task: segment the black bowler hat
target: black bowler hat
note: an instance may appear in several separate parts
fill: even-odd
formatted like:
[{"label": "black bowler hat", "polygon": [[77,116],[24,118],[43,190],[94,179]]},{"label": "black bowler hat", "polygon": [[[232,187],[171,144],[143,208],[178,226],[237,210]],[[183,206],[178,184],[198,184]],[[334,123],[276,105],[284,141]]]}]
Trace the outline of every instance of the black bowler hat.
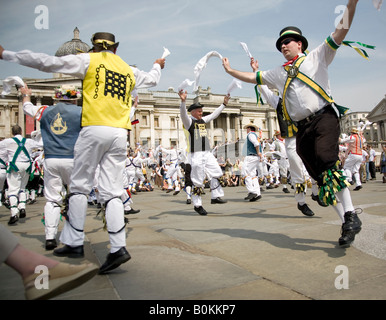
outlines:
[{"label": "black bowler hat", "polygon": [[108,49],[106,48],[111,47],[117,48],[119,44],[119,42],[115,42],[115,37],[113,34],[106,32],[98,32],[94,34],[91,39],[91,44],[92,42],[93,46],[97,45],[101,45],[104,49]]},{"label": "black bowler hat", "polygon": [[195,103],[191,105],[188,109],[189,113],[190,112],[194,110],[199,108],[203,108],[205,106],[203,105],[198,102],[199,103]]},{"label": "black bowler hat", "polygon": [[293,38],[297,40],[302,42],[302,48],[303,52],[307,49],[308,45],[308,41],[307,40],[302,34],[301,30],[298,28],[293,26],[289,26],[281,30],[279,39],[277,40],[276,45],[277,49],[281,52],[282,41],[286,38]]}]

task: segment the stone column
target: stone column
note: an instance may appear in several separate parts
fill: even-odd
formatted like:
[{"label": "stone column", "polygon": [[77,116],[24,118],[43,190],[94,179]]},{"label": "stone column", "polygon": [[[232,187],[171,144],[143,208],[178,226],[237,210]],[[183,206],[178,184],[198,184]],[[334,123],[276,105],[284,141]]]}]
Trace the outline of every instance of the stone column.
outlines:
[{"label": "stone column", "polygon": [[232,139],[232,137],[230,127],[230,116],[227,112],[226,117],[226,138],[229,143]]},{"label": "stone column", "polygon": [[150,113],[150,144],[149,148],[154,148],[155,146],[155,136],[154,119],[154,110],[151,110]]}]

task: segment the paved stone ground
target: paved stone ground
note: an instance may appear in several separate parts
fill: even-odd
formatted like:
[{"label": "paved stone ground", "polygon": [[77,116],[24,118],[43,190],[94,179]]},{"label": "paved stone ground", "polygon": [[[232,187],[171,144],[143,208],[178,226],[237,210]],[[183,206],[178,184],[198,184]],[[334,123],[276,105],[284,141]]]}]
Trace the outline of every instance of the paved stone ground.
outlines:
[{"label": "paved stone ground", "polygon": [[[360,215],[364,227],[350,248],[340,248],[337,244],[340,233],[340,221],[333,208],[322,208],[308,196],[308,203],[315,213],[314,217],[303,216],[296,206],[293,194],[284,194],[280,188],[264,191],[259,202],[248,202],[243,200],[247,193],[244,187],[224,188],[227,204],[210,204],[210,196],[208,188],[202,200],[209,215],[201,216],[194,212],[193,207],[185,203],[186,196],[183,192],[175,196],[159,190],[134,195],[134,208],[142,209],[139,214],[128,216],[130,221],[127,227],[127,248],[133,258],[107,275],[98,275],[82,286],[54,298],[58,300],[182,300],[186,301],[229,300],[384,300],[386,296],[386,187],[378,173],[378,179],[364,184],[363,190],[351,192],[355,206],[364,210]],[[24,246],[48,256],[53,254],[44,250],[44,228],[41,220],[45,198],[38,198],[38,203],[27,206],[27,218],[13,226],[8,226],[9,212],[5,207],[0,207],[0,222],[8,227],[17,235]],[[96,217],[97,209],[89,206],[86,223],[85,259],[56,258],[62,261],[74,263],[90,260],[99,265],[103,263],[108,252],[108,234],[103,231],[100,218]],[[24,299],[23,284],[18,274],[3,263],[0,267],[0,300]],[[336,284],[348,283],[348,289],[338,289]]]}]

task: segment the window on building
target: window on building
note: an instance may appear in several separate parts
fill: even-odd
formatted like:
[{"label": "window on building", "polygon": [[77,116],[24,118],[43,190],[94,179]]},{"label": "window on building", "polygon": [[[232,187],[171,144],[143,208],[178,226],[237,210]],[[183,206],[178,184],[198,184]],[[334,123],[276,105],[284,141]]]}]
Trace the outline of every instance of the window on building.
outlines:
[{"label": "window on building", "polygon": [[170,128],[176,128],[176,121],[175,117],[171,117],[170,120]]},{"label": "window on building", "polygon": [[147,115],[142,115],[141,126],[148,126]]},{"label": "window on building", "polygon": [[159,128],[159,117],[154,117],[154,126],[155,128]]}]

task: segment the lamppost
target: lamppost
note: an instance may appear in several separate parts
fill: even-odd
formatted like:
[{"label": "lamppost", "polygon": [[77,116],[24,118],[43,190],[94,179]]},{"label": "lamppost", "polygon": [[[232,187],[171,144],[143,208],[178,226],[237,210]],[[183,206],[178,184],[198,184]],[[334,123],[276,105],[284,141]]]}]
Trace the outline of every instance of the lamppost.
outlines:
[{"label": "lamppost", "polygon": [[177,151],[179,148],[179,118],[180,120],[178,113],[176,117],[176,119],[175,117],[177,124]]}]

